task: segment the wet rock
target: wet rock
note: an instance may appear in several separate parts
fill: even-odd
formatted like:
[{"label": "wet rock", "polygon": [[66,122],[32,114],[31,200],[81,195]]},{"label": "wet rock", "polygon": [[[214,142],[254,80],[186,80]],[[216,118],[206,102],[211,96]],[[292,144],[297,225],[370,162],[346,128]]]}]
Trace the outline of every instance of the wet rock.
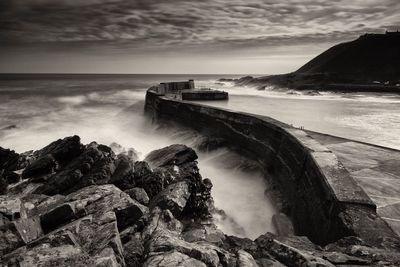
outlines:
[{"label": "wet rock", "polygon": [[251,254],[243,250],[239,250],[238,252],[237,250],[237,259],[238,257],[237,263],[237,267],[257,267],[259,266],[254,259]]},{"label": "wet rock", "polygon": [[63,139],[60,139],[39,150],[34,152],[33,156],[38,159],[44,156],[51,155],[55,158],[54,159],[62,163],[67,162],[80,155],[83,151],[84,147],[80,141],[80,137],[75,135],[71,137],[67,137]]},{"label": "wet rock", "polygon": [[125,262],[128,267],[141,267],[142,265],[142,257],[144,252],[144,248],[142,242],[142,240],[138,238],[134,238],[130,240],[130,241],[123,245],[124,255]]},{"label": "wet rock", "polygon": [[140,203],[144,205],[148,205],[149,203],[149,198],[146,192],[143,188],[136,187],[125,191],[131,198],[136,200]]},{"label": "wet rock", "polygon": [[[22,178],[26,179],[27,178],[35,178],[35,177],[51,173],[55,171],[57,167],[57,163],[53,156],[50,154],[48,154],[41,157],[34,161],[25,168],[22,174]],[[31,181],[41,181],[38,179],[34,179]]]},{"label": "wet rock", "polygon": [[183,233],[182,234],[183,239],[188,242],[195,242],[202,241],[213,244],[218,246],[222,245],[225,239],[225,236],[223,232],[217,228],[215,224],[211,222],[203,222],[199,223],[193,223],[186,227]]},{"label": "wet rock", "polygon": [[150,208],[158,206],[162,209],[166,209],[170,210],[175,217],[179,217],[181,213],[185,207],[188,200],[191,194],[189,184],[187,181],[183,181],[175,183],[170,185],[158,194],[155,198],[151,200],[150,204]]},{"label": "wet rock", "polygon": [[8,183],[6,179],[3,175],[3,171],[0,171],[0,195],[3,195],[7,193],[7,189]]},{"label": "wet rock", "polygon": [[146,157],[144,161],[148,162],[153,168],[158,167],[169,165],[180,165],[189,162],[194,161],[198,158],[194,150],[184,145],[177,144],[169,146],[164,148],[150,152]]},{"label": "wet rock", "polygon": [[118,155],[122,155],[126,156],[132,160],[132,161],[136,161],[138,159],[138,155],[139,153],[133,148],[126,148],[115,142],[114,142],[110,144],[110,148],[112,149],[114,153]]},{"label": "wet rock", "polygon": [[153,172],[147,162],[139,161],[134,163],[134,176],[133,178],[135,187],[139,187],[143,188],[146,192],[149,198],[152,198],[162,191],[168,183],[165,174],[161,172]]},{"label": "wet rock", "polygon": [[347,255],[342,253],[336,252],[325,252],[323,258],[336,265],[340,264],[341,265],[347,264],[349,265],[353,264],[354,265],[367,265],[371,263],[370,261],[356,257]]},{"label": "wet rock", "polygon": [[269,256],[271,255],[280,262],[286,265],[291,266],[313,266],[330,267],[334,267],[334,265],[320,257],[315,256],[311,253],[307,251],[302,251],[298,249],[285,244],[273,238],[269,235],[263,235],[256,239],[255,241],[258,246],[258,254],[261,259],[265,255]]},{"label": "wet rock", "polygon": [[0,147],[0,170],[13,171],[19,169],[19,167],[20,159],[19,154],[12,150]]},{"label": "wet rock", "polygon": [[146,267],[201,267],[206,267],[207,265],[202,262],[192,258],[186,255],[179,252],[173,251],[165,253],[159,255],[153,256],[146,260],[146,261],[143,266]]},{"label": "wet rock", "polygon": [[130,196],[113,185],[102,185],[100,186],[90,186],[82,189],[67,196],[65,201],[69,202],[75,206],[75,216],[79,216],[79,214],[103,214],[109,211],[115,212],[117,219],[119,230],[123,230],[128,226],[135,223],[138,219],[148,212],[148,208],[142,205],[138,202],[129,197]]},{"label": "wet rock", "polygon": [[134,164],[132,160],[132,159],[125,155],[118,155],[117,160],[116,158],[115,164],[116,168],[111,178],[110,183],[112,183],[122,190],[126,190],[131,188],[135,186],[135,183],[133,178],[133,174]]},{"label": "wet rock", "polygon": [[25,216],[24,215],[25,210],[23,208],[20,197],[16,196],[10,196],[2,195],[4,196],[0,196],[0,213],[5,216],[10,220],[15,220]]},{"label": "wet rock", "polygon": [[13,222],[10,222],[10,223],[0,226],[0,257],[24,245],[26,245],[25,244],[20,233]]},{"label": "wet rock", "polygon": [[[63,194],[68,194],[86,186],[98,184],[105,184],[109,182],[115,170],[114,160],[115,156],[111,149],[94,142],[85,147],[84,151],[77,157],[72,160],[60,171],[48,178],[45,184],[44,184],[34,191],[37,194],[44,194],[48,195]],[[62,158],[66,158],[65,154]]]},{"label": "wet rock", "polygon": [[76,242],[74,236],[70,233],[68,232],[46,237],[39,242],[33,244],[19,249],[3,257],[4,263],[8,266],[59,266],[63,267],[72,266],[94,266],[94,260],[86,253],[82,249]]},{"label": "wet rock", "polygon": [[216,267],[223,263],[220,262],[220,257],[225,259],[229,258],[228,253],[224,251],[219,247],[207,244],[202,244],[190,243],[185,241],[181,239],[175,234],[169,231],[158,229],[153,232],[153,233],[148,243],[148,253],[153,253],[171,251],[177,251],[184,254],[194,258],[205,263],[206,265]]}]

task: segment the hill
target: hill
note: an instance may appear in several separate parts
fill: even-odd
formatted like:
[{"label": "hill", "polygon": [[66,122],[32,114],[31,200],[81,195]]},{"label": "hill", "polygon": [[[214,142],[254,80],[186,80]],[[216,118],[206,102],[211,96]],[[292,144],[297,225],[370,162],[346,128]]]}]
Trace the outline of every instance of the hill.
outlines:
[{"label": "hill", "polygon": [[299,89],[335,90],[352,91],[373,91],[396,92],[400,91],[400,56],[400,32],[389,32],[385,34],[366,34],[353,41],[339,44],[332,47],[314,58],[294,72],[286,74],[267,76],[256,78],[245,77],[237,80],[237,83],[243,85],[254,85],[261,88],[271,84],[292,88]]}]

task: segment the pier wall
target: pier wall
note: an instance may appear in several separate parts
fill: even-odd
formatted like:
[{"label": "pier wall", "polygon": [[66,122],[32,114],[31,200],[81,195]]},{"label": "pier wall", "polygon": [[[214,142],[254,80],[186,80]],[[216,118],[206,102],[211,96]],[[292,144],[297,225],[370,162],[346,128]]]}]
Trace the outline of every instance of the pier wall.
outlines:
[{"label": "pier wall", "polygon": [[146,96],[145,110],[155,120],[164,120],[173,121],[192,128],[207,136],[223,138],[229,146],[259,162],[266,174],[284,198],[284,212],[292,218],[297,235],[305,235],[318,244],[327,244],[346,236],[359,236],[371,244],[378,244],[382,238],[393,236],[393,232],[388,226],[376,213],[376,206],[364,191],[354,180],[346,169],[333,152],[310,136],[304,131],[268,117],[232,111],[171,99],[148,90]]}]

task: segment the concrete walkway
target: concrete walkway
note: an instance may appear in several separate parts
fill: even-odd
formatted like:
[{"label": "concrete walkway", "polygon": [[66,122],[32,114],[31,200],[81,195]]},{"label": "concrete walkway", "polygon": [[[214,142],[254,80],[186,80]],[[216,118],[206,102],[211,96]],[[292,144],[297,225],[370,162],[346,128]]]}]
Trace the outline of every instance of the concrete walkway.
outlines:
[{"label": "concrete walkway", "polygon": [[307,131],[308,134],[330,149],[338,158],[371,199],[377,205],[377,212],[390,226],[400,237],[400,151],[337,137],[319,133]]}]

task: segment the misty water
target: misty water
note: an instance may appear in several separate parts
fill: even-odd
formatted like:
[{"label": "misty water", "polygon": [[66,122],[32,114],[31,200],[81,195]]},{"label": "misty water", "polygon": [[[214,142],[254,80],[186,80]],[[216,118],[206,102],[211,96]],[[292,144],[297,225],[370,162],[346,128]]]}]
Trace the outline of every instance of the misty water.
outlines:
[{"label": "misty water", "polygon": [[[165,128],[152,123],[143,114],[143,103],[146,88],[163,81],[195,79],[198,86],[220,88],[230,93],[230,101],[211,102],[203,103],[211,105],[270,116],[297,126],[303,126],[309,129],[400,149],[400,98],[396,96],[362,95],[345,95],[329,93],[313,96],[285,91],[258,91],[254,89],[234,87],[230,84],[216,84],[216,79],[223,76],[148,75],[110,76],[47,76],[0,80],[0,146],[13,149],[19,152],[40,148],[59,138],[76,134],[81,136],[83,144],[95,141],[107,145],[116,142],[127,148],[135,148],[139,153],[142,160],[150,151],[175,143],[183,143],[193,147],[203,137],[194,131],[178,127]],[[225,211],[229,219],[214,215],[217,224],[225,233],[254,238],[268,231],[274,231],[271,221],[273,215],[276,211],[272,203],[264,193],[266,186],[263,176],[259,172],[242,168],[245,160],[239,155],[225,148],[206,153],[198,151],[200,172],[204,178],[210,178],[214,185],[212,192],[216,207]]]}]

